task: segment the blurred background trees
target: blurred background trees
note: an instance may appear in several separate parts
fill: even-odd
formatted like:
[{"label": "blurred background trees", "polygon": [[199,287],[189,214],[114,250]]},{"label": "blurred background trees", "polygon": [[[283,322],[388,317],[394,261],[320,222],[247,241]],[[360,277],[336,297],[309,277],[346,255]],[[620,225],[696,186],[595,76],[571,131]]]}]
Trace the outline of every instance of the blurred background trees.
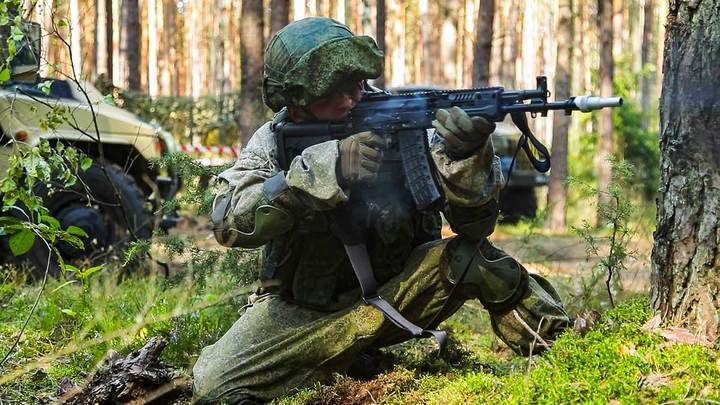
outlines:
[{"label": "blurred background trees", "polygon": [[625,107],[590,115],[531,120],[535,132],[544,143],[553,146],[555,170],[550,180],[547,211],[551,228],[560,231],[577,217],[593,217],[592,208],[566,214],[564,207],[578,199],[565,185],[567,175],[604,186],[609,177],[603,157],[610,153],[633,163],[646,200],[653,200],[658,180],[657,112],[666,8],[665,1],[641,0],[447,0],[60,0],[26,1],[25,14],[42,24],[48,34],[54,31],[70,39],[72,51],[57,45],[52,34],[45,36],[43,74],[47,76],[67,74],[71,55],[82,79],[100,84],[101,91],[112,94],[119,104],[148,119],[154,119],[173,132],[181,143],[235,145],[246,142],[252,131],[272,114],[261,104],[262,52],[271,35],[289,21],[312,15],[330,16],[348,25],[357,34],[374,36],[386,55],[385,73],[374,84],[386,88],[410,84],[462,87],[500,85],[509,88],[535,88],[535,75],[547,75],[554,97],[591,93],[606,95],[613,93],[625,97]]}]

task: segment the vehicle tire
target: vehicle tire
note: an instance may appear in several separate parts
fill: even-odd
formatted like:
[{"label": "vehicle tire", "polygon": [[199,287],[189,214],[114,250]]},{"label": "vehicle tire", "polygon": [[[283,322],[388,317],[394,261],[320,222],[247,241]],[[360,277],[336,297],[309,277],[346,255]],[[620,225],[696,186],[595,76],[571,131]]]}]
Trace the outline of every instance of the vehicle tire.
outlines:
[{"label": "vehicle tire", "polygon": [[[153,220],[145,205],[145,197],[132,177],[122,171],[121,167],[108,163],[104,164],[107,177],[99,162],[94,162],[88,170],[79,173],[79,180],[75,185],[67,189],[57,189],[51,192],[45,187],[40,192],[51,215],[59,221],[63,229],[73,225],[83,229],[89,235],[83,239],[85,249],[78,249],[64,242],[58,243],[57,247],[66,262],[84,266],[96,265],[122,259],[123,249],[130,241],[151,237],[153,227]],[[42,241],[37,241],[27,256],[35,268],[34,277],[42,277],[48,264],[48,250]],[[57,274],[59,270],[56,259],[50,262],[50,270],[52,274]]]},{"label": "vehicle tire", "polygon": [[533,187],[509,187],[501,192],[500,209],[502,215],[501,222],[508,223],[516,223],[522,218],[535,218],[538,204],[536,195]]}]

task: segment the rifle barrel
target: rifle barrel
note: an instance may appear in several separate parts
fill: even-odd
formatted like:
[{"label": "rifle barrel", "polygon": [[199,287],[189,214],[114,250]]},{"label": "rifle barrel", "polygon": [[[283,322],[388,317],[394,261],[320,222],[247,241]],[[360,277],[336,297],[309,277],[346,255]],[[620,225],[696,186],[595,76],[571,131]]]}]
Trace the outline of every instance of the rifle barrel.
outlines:
[{"label": "rifle barrel", "polygon": [[608,107],[617,107],[622,106],[624,100],[620,97],[601,97],[597,96],[585,95],[585,96],[574,97],[574,103],[580,111],[587,112]]}]

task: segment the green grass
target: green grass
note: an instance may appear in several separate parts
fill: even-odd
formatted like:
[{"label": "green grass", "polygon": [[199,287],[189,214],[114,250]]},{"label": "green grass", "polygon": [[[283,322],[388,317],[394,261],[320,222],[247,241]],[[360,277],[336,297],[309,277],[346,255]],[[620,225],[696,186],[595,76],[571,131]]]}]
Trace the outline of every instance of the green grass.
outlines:
[{"label": "green grass", "polygon": [[[150,277],[127,277],[120,283],[109,270],[94,276],[87,285],[72,284],[63,286],[60,280],[50,279],[20,342],[7,363],[0,368],[0,400],[21,400],[48,398],[54,395],[61,378],[67,377],[81,384],[111,348],[124,354],[140,347],[152,336],[161,335],[170,343],[162,354],[163,360],[188,373],[202,347],[215,342],[237,317],[238,310],[243,304],[248,292],[238,289],[237,279],[221,272],[207,277],[202,288],[189,277],[158,278]],[[15,340],[39,290],[39,284],[29,285],[11,269],[4,268],[0,281],[0,355],[4,356]]]},{"label": "green grass", "polygon": [[[396,361],[393,370],[365,383],[341,377],[334,385],[318,385],[277,401],[281,404],[349,403],[428,404],[505,403],[510,404],[607,403],[615,399],[621,403],[661,403],[667,401],[720,401],[720,358],[718,349],[695,345],[675,344],[641,328],[651,314],[646,298],[629,299],[604,314],[600,322],[583,337],[569,331],[563,334],[546,354],[528,359],[514,355],[492,335],[487,314],[477,302],[470,302],[442,326],[453,331],[447,356],[440,358],[434,355],[432,343],[426,340],[408,342],[385,350]],[[202,347],[215,341],[234,321],[248,291],[238,289],[237,277],[218,272],[208,276],[203,284],[194,283],[192,276],[179,274],[169,278],[131,277],[119,282],[109,270],[94,275],[87,285],[72,284],[63,286],[61,281],[50,279],[17,349],[0,371],[0,400],[48,399],[55,396],[59,382],[64,376],[81,384],[111,349],[126,353],[143,345],[150,336],[161,335],[171,342],[162,354],[165,361],[188,373]],[[0,271],[0,349],[3,355],[15,339],[39,290],[39,284],[29,284],[10,269]]]}]

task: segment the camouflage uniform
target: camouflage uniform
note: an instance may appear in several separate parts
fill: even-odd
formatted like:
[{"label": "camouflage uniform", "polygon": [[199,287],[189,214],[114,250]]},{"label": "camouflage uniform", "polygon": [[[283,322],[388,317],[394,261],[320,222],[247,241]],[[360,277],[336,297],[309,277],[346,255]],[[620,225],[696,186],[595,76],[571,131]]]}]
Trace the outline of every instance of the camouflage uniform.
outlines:
[{"label": "camouflage uniform", "polygon": [[[335,372],[345,372],[358,352],[399,343],[409,338],[409,334],[387,321],[381,312],[363,303],[353,269],[335,232],[337,209],[358,190],[338,185],[338,141],[329,141],[309,147],[292,161],[286,173],[278,168],[278,149],[268,122],[255,133],[232,167],[220,175],[223,185],[217,196],[213,214],[218,242],[226,246],[254,247],[265,245],[263,266],[259,276],[262,287],[230,330],[216,343],[204,348],[193,370],[195,397],[199,402],[227,401],[233,403],[249,398],[267,401],[330,377]],[[465,299],[478,298],[490,312],[493,328],[498,336],[518,353],[541,352],[569,322],[556,291],[541,276],[529,275],[519,263],[485,239],[493,230],[497,215],[497,197],[503,181],[498,158],[489,141],[481,150],[462,160],[449,157],[442,142],[432,142],[431,154],[445,199],[442,211],[458,236],[440,240],[441,220],[439,210],[416,211],[398,168],[390,162],[381,166],[376,186],[362,190],[368,209],[367,245],[380,294],[395,306],[407,319],[423,327],[433,320],[437,324],[457,310]],[[265,78],[265,102],[275,110],[287,105],[297,105],[313,97],[297,93],[294,101],[277,98],[271,87],[275,84]],[[438,315],[451,289],[465,270],[466,276],[442,314]],[[278,180],[286,184],[279,193],[267,185]],[[332,20],[310,18],[293,24],[314,23]],[[285,120],[287,116],[284,109],[274,119]],[[360,72],[369,79],[373,72]]]}]

